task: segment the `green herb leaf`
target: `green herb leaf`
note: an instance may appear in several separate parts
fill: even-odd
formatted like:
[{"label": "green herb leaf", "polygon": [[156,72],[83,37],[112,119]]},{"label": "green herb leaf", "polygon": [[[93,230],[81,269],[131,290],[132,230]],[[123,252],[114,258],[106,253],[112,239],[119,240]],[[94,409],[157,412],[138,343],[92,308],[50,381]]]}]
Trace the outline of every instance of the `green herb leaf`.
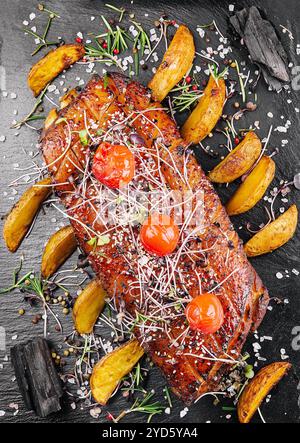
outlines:
[{"label": "green herb leaf", "polygon": [[102,246],[110,243],[110,236],[108,235],[103,235],[99,237],[98,238],[97,245],[100,246]]},{"label": "green herb leaf", "polygon": [[79,130],[79,135],[81,143],[83,146],[87,146],[88,144],[88,135],[87,130],[81,130],[80,132]]},{"label": "green herb leaf", "polygon": [[94,237],[92,238],[88,241],[87,242],[88,245],[91,246],[95,246],[97,243],[97,237]]}]

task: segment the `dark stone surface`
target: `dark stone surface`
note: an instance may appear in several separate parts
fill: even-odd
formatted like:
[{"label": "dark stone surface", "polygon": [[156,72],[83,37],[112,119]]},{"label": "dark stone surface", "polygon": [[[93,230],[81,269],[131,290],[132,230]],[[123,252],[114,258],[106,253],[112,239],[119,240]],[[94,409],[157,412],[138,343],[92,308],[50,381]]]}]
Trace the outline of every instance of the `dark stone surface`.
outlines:
[{"label": "dark stone surface", "polygon": [[[273,311],[268,313],[259,331],[260,335],[271,335],[274,340],[261,342],[261,354],[270,361],[280,360],[280,348],[285,349],[293,365],[296,377],[291,374],[273,390],[271,401],[262,407],[263,414],[267,422],[299,422],[298,398],[300,393],[297,389],[299,375],[300,353],[292,349],[292,329],[300,323],[299,277],[290,271],[294,268],[300,270],[299,257],[299,231],[290,243],[272,254],[252,260],[254,265],[268,287],[272,297],[288,298],[289,303],[277,305],[272,302]],[[0,143],[1,155],[1,217],[7,212],[13,203],[13,191],[6,186],[21,172],[14,171],[13,164],[17,163],[24,168],[30,163],[22,150],[34,150],[38,135],[27,128],[21,130],[18,137],[14,136],[15,131],[8,129],[13,119],[24,115],[33,105],[33,97],[26,84],[26,75],[33,62],[30,54],[33,49],[33,40],[22,33],[23,22],[35,8],[37,2],[30,0],[23,2],[15,0],[1,0],[0,29],[0,61],[6,72],[6,86],[9,93],[17,92],[17,100],[1,97],[0,135],[5,134],[7,138],[5,143]],[[240,7],[255,4],[262,7],[267,16],[275,25],[281,36],[290,59],[296,65],[300,64],[294,48],[300,40],[300,15],[299,2],[295,0],[239,1],[152,1],[135,1],[132,7],[129,2],[112,1],[115,5],[128,4],[142,22],[150,28],[163,11],[169,16],[185,23],[195,31],[196,25],[208,23],[215,19],[221,29],[225,31],[228,15],[228,5],[238,3]],[[261,81],[258,91],[259,108],[255,113],[247,114],[236,127],[247,127],[256,120],[260,121],[260,136],[266,136],[270,124],[277,126],[291,119],[291,127],[287,134],[273,133],[270,144],[271,148],[279,147],[281,154],[275,157],[277,171],[274,186],[282,179],[291,179],[300,169],[299,141],[300,114],[295,113],[294,108],[299,106],[299,92],[277,94],[269,92]],[[43,421],[24,409],[9,361],[5,361],[11,346],[36,335],[42,335],[42,323],[35,327],[31,322],[32,316],[40,310],[26,307],[26,314],[20,318],[17,310],[25,305],[21,293],[15,292],[11,294],[0,295],[0,327],[6,330],[7,350],[0,352],[0,364],[4,366],[0,371],[0,411],[6,411],[0,422]],[[96,31],[100,13],[110,14],[101,1],[76,0],[48,1],[46,5],[61,14],[61,20],[57,20],[51,29],[51,36],[61,35],[67,42],[73,41],[78,31],[87,32]],[[25,269],[39,269],[42,249],[47,236],[54,232],[56,224],[49,222],[53,216],[60,220],[54,209],[46,209],[46,215],[40,215],[30,236],[23,243],[18,253],[12,255],[7,252],[1,239],[0,258],[1,262],[0,287],[7,287],[11,280],[12,271],[18,264],[20,253],[25,253]],[[227,422],[226,415],[220,405],[213,406],[212,397],[207,397],[191,408],[181,422]],[[93,421],[87,409],[73,411],[67,406],[65,412],[51,417],[46,421],[60,422]],[[234,220],[236,227],[248,221],[261,223],[265,218],[262,201],[254,210]],[[179,423],[179,414],[184,405],[174,399],[174,407],[170,416],[163,414],[154,421]],[[159,395],[165,383],[159,372],[155,368],[150,376],[148,387],[155,387]],[[109,409],[115,414],[128,405],[122,397],[116,396],[110,404]],[[66,84],[71,85],[77,75],[87,78],[87,74],[77,65],[68,75]],[[199,158],[206,171],[218,161],[212,160],[201,152]],[[62,341],[51,322],[49,339],[58,344]],[[294,42],[280,31],[279,24],[293,30]],[[224,201],[237,185],[233,185],[226,189],[220,189],[220,194]],[[293,190],[288,197],[290,202],[299,202],[299,192]],[[15,417],[9,405],[13,402],[19,403],[20,411]],[[72,330],[72,322],[70,316],[64,321],[65,333]],[[285,273],[285,269],[289,271],[290,278],[276,279],[276,272]],[[144,421],[144,415],[131,415],[127,421]],[[145,83],[152,75],[150,70],[139,77]],[[243,50],[236,49],[238,59],[246,59]],[[281,149],[281,139],[289,139],[289,144]],[[76,259],[75,255],[66,265],[69,269]],[[251,341],[257,339],[249,339],[246,348],[252,351]],[[270,111],[275,115],[272,120],[265,115]],[[96,16],[97,20],[91,24],[90,15]],[[105,414],[101,414],[99,421],[105,421]],[[18,117],[13,114],[15,108],[19,110]],[[236,421],[235,413],[232,413],[231,421]],[[289,98],[293,104],[286,103]],[[21,185],[17,192],[23,191]]]}]

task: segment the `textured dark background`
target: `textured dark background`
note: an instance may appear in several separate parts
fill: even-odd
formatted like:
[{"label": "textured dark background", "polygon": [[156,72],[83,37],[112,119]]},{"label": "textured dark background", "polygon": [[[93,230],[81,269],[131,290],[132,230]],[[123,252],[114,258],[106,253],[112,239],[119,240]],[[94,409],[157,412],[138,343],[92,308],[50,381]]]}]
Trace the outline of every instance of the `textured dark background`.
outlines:
[{"label": "textured dark background", "polygon": [[[272,254],[252,260],[254,265],[269,289],[271,296],[289,300],[289,304],[273,305],[273,311],[268,313],[259,331],[260,335],[273,335],[273,341],[262,343],[261,354],[271,361],[280,360],[280,349],[284,348],[290,357],[296,376],[291,374],[273,390],[271,401],[263,406],[263,414],[267,422],[299,422],[299,415],[297,379],[300,375],[300,352],[292,351],[292,328],[300,324],[300,292],[299,277],[290,272],[293,268],[300,269],[299,256],[299,231],[289,244]],[[1,217],[7,212],[12,204],[13,190],[6,187],[20,173],[14,172],[13,163],[23,165],[27,160],[21,148],[32,150],[37,141],[37,134],[25,127],[17,138],[9,128],[13,119],[27,113],[34,101],[26,83],[26,75],[32,64],[33,41],[22,32],[23,22],[36,7],[36,1],[0,0],[0,63],[6,70],[7,92],[17,92],[17,100],[0,97],[1,104],[0,135],[6,134],[6,143],[0,143],[1,169]],[[261,7],[279,31],[279,25],[283,25],[292,30],[295,39],[292,43],[287,35],[280,32],[291,61],[298,66],[300,57],[296,55],[295,47],[300,40],[300,9],[298,0],[230,1],[221,0],[197,1],[135,1],[131,6],[129,1],[112,1],[114,5],[128,6],[146,26],[153,27],[153,22],[164,11],[171,18],[183,22],[195,30],[197,24],[205,24],[215,19],[222,31],[226,33],[229,4],[235,4],[237,10],[240,6],[256,4]],[[32,326],[31,319],[36,310],[28,308],[24,317],[19,317],[18,309],[25,306],[21,295],[17,293],[0,295],[0,326],[6,329],[7,349],[0,352],[0,410],[7,412],[0,420],[4,422],[43,421],[35,418],[33,414],[24,410],[10,364],[6,357],[15,339],[19,342],[42,333],[42,324]],[[260,136],[265,137],[270,124],[281,125],[280,115],[291,119],[292,125],[288,134],[273,133],[269,148],[280,147],[280,139],[289,139],[289,144],[280,150],[280,155],[276,156],[277,172],[274,186],[278,184],[280,179],[291,179],[296,172],[300,172],[299,140],[300,114],[295,114],[294,107],[299,107],[300,92],[276,94],[268,92],[262,81],[259,87],[259,107],[255,114],[250,114],[236,127],[248,127],[255,119],[261,122]],[[55,37],[61,35],[67,42],[73,41],[78,31],[87,32],[98,29],[90,20],[91,15],[99,17],[100,13],[110,14],[101,0],[53,0],[44,3],[62,16],[60,20],[55,21],[50,34]],[[7,252],[1,238],[0,263],[0,288],[7,287],[21,252],[25,253],[25,268],[39,270],[42,248],[46,239],[55,229],[55,224],[50,222],[52,216],[60,219],[53,209],[47,209],[47,215],[39,217],[29,238],[25,240],[17,254],[12,255]],[[200,423],[209,420],[215,422],[236,421],[235,412],[230,420],[225,419],[227,412],[223,412],[220,406],[213,406],[211,398],[205,398],[192,408],[182,421]],[[67,407],[65,412],[47,420],[60,422],[93,421],[87,409],[72,411]],[[237,227],[246,221],[260,221],[264,219],[263,203],[253,210],[235,221]],[[171,415],[162,415],[154,421],[167,422],[179,422],[179,413],[184,407],[174,399],[174,407]],[[165,383],[158,371],[154,370],[150,375],[149,386],[161,392]],[[109,409],[116,413],[127,405],[124,399],[117,397],[111,403]],[[200,153],[200,162],[206,171],[217,162]],[[49,338],[55,343],[62,341],[51,323]],[[78,73],[83,76],[81,66],[76,66],[68,77],[69,85]],[[13,402],[19,403],[20,411],[15,417],[9,405]],[[289,196],[290,203],[299,200],[299,191],[294,190]],[[289,271],[290,278],[276,279],[276,272],[285,273],[285,269]],[[227,190],[219,190],[223,199],[234,190],[234,185]],[[130,416],[127,421],[143,421],[144,416]],[[70,316],[65,322],[65,333],[72,328]],[[147,81],[152,72],[141,74],[141,81]],[[271,110],[275,117],[270,121],[266,115]],[[251,338],[246,348],[252,351]],[[17,117],[12,113],[16,109],[20,110]],[[246,59],[242,51],[238,59]],[[98,420],[106,421],[103,413]],[[287,103],[287,99],[292,99],[292,105]],[[22,187],[18,187],[18,193],[22,193]],[[35,22],[40,24],[46,17]]]}]

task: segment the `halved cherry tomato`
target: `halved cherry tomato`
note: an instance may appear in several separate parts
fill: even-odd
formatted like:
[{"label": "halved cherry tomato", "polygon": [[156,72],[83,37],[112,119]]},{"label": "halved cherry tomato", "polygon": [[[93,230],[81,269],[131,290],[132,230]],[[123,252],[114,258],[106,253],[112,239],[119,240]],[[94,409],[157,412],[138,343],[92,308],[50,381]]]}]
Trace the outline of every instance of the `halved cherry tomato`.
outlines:
[{"label": "halved cherry tomato", "polygon": [[214,333],[222,326],[224,319],[224,313],[222,305],[218,297],[216,295],[205,293],[194,298],[186,307],[185,314],[190,326],[194,330],[198,330],[206,334],[210,334]]},{"label": "halved cherry tomato", "polygon": [[164,256],[169,254],[173,252],[178,244],[179,238],[180,233],[178,227],[174,222],[171,217],[165,214],[154,213],[148,217],[141,227],[140,236],[141,241],[145,249],[152,254],[160,256]]},{"label": "halved cherry tomato", "polygon": [[113,145],[104,141],[98,148],[94,157],[92,172],[97,180],[111,188],[120,188],[125,186],[133,179],[135,172],[135,161],[134,156],[130,150],[126,146],[118,145]]}]

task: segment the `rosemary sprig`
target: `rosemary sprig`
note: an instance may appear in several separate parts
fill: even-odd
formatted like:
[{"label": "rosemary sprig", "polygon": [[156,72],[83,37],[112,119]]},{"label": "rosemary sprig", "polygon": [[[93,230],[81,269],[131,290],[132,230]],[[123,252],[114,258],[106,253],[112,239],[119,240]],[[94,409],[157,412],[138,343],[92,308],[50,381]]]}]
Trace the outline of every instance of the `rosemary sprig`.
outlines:
[{"label": "rosemary sprig", "polygon": [[150,423],[151,420],[154,415],[160,414],[164,411],[164,406],[159,402],[154,402],[152,403],[150,402],[154,395],[154,393],[150,392],[141,400],[140,399],[136,399],[131,408],[123,411],[121,413],[115,420],[115,422],[119,422],[124,416],[129,414],[132,413],[141,413],[146,414],[149,416],[146,423]]},{"label": "rosemary sprig", "polygon": [[182,112],[190,108],[195,102],[199,100],[199,98],[203,95],[202,91],[197,90],[195,91],[190,91],[188,87],[187,88],[182,90],[184,91],[179,95],[174,97],[172,101],[173,106],[174,110],[179,110],[177,111]]},{"label": "rosemary sprig", "polygon": [[104,16],[101,16],[103,22],[107,29],[107,32],[94,36],[94,46],[90,44],[86,45],[85,48],[87,57],[96,58],[98,62],[106,63],[110,62],[118,66],[122,70],[123,70],[122,66],[116,57],[119,53],[128,49],[127,40],[132,40],[125,30],[124,30],[117,25],[115,29],[113,29]]},{"label": "rosemary sprig", "polygon": [[227,67],[221,72],[218,71],[218,68],[216,64],[210,65],[209,63],[208,67],[211,74],[215,80],[215,81],[218,85],[218,80],[225,77],[225,76],[228,72],[228,68]]},{"label": "rosemary sprig", "polygon": [[40,116],[35,114],[36,111],[43,101],[43,100],[48,88],[48,84],[38,97],[32,109],[24,118],[13,125],[11,126],[12,130],[14,128],[18,128],[18,129],[25,124],[31,121],[43,119],[45,118],[44,116]]},{"label": "rosemary sprig", "polygon": [[142,387],[141,385],[144,380],[142,369],[140,363],[138,363],[130,374],[123,379],[124,383],[124,388],[123,386],[122,391],[134,393],[135,392],[141,392],[145,394],[147,393]]},{"label": "rosemary sprig", "polygon": [[123,18],[126,11],[126,9],[122,7],[120,8],[118,8],[114,6],[109,4],[105,4],[105,6],[114,11],[119,13],[120,14],[119,17],[119,23],[121,22]]},{"label": "rosemary sprig", "polygon": [[41,4],[37,6],[39,10],[47,13],[48,15],[48,20],[45,28],[43,32],[41,35],[35,32],[30,29],[25,28],[24,31],[28,34],[32,35],[33,37],[37,39],[41,42],[37,47],[32,53],[31,55],[33,56],[37,54],[42,48],[52,46],[57,46],[61,43],[58,41],[48,41],[47,38],[50,28],[54,19],[56,18],[60,18],[60,16],[54,12],[46,8],[42,5]]}]

